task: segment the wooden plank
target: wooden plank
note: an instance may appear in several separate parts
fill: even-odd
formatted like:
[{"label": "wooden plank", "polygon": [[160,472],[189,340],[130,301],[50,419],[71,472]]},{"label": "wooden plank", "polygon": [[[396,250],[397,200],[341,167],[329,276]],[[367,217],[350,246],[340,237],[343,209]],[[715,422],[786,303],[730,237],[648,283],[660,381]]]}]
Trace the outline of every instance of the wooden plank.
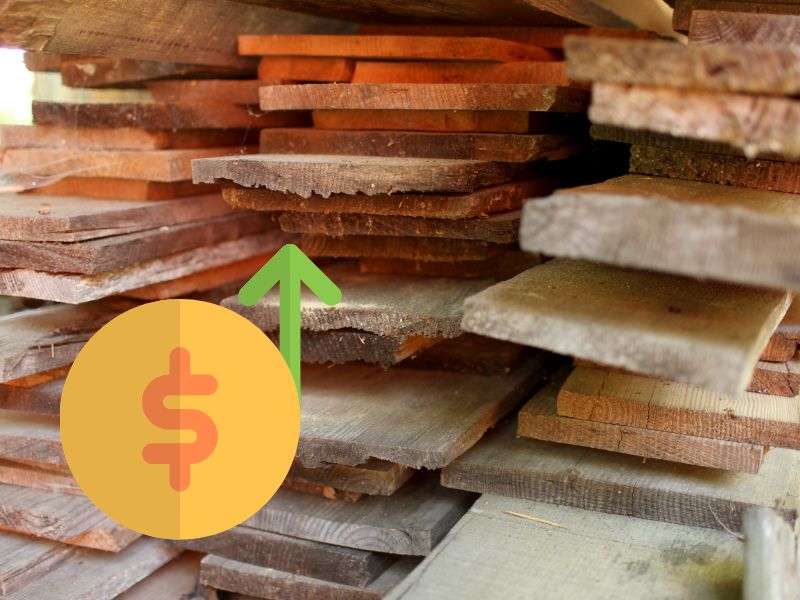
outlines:
[{"label": "wooden plank", "polygon": [[73,555],[75,551],[74,547],[49,541],[34,539],[21,535],[5,532],[0,534],[0,590],[0,594],[6,597],[34,582],[43,576]]},{"label": "wooden plank", "polygon": [[410,276],[437,277],[478,278],[494,278],[498,280],[508,279],[541,263],[539,255],[510,250],[485,259],[477,260],[459,260],[452,262],[437,262],[390,258],[362,258],[359,262],[361,272],[365,273],[388,274]]},{"label": "wooden plank", "polygon": [[790,293],[715,283],[564,259],[555,259],[465,300],[462,327],[467,331],[518,343],[535,346],[640,373],[708,387],[727,393],[739,393],[746,389],[760,354],[791,303]]},{"label": "wooden plank", "polygon": [[330,109],[411,110],[482,110],[564,112],[569,113],[584,112],[588,103],[588,91],[569,87],[540,84],[479,84],[351,84],[347,86],[338,86],[334,84],[266,86],[259,90],[262,110],[270,111]]},{"label": "wooden plank", "polygon": [[309,234],[319,234],[336,237],[356,235],[361,236],[385,236],[475,240],[505,244],[517,241],[520,211],[510,211],[483,218],[461,219],[444,219],[351,214],[324,214],[293,212],[285,212],[278,217],[281,229],[287,232]]},{"label": "wooden plank", "polygon": [[758,473],[764,457],[764,447],[756,445],[645,428],[559,416],[556,403],[560,381],[553,381],[531,399],[519,412],[517,435],[547,441],[593,448],[642,457],[645,461],[654,459],[748,473]]},{"label": "wooden plank", "polygon": [[[677,137],[662,133],[641,129],[635,129],[597,124],[593,124],[590,129],[590,134],[593,139],[611,141],[642,146],[651,146],[697,152],[743,156],[744,154],[741,150],[727,144],[690,139],[685,137]],[[769,152],[758,153],[758,157],[781,160],[781,157]]]},{"label": "wooden plank", "polygon": [[744,15],[756,14],[760,16],[772,14],[790,17],[800,14],[800,7],[791,2],[785,2],[781,0],[771,1],[751,1],[743,2],[739,0],[676,0],[673,18],[673,26],[675,30],[685,32],[691,29],[691,18],[695,11],[708,10],[712,11],[740,13]]},{"label": "wooden plank", "polygon": [[750,10],[743,12],[733,12],[717,10],[696,10],[692,12],[689,30],[689,39],[692,44],[710,44],[727,43],[736,44],[749,43],[768,46],[786,46],[796,44],[800,38],[800,17],[786,14],[755,14]]},{"label": "wooden plank", "polygon": [[27,269],[0,270],[0,293],[72,304],[84,303],[182,277],[242,260],[244,258],[275,252],[284,244],[295,240],[291,236],[275,231],[268,236],[254,235],[208,247],[198,248],[143,262],[134,266],[94,275],[52,273]]},{"label": "wooden plank", "polygon": [[[325,270],[342,292],[342,302],[332,306],[323,302],[307,289],[301,290],[301,322],[305,331],[323,331],[353,329],[385,336],[402,337],[422,336],[430,338],[441,337],[455,337],[461,334],[462,305],[465,299],[490,285],[490,280],[475,281],[452,279],[434,280],[410,277],[395,277],[361,274],[354,263],[335,264]],[[273,290],[251,307],[241,304],[236,296],[225,299],[222,305],[242,315],[264,331],[276,331],[279,327],[280,304],[278,290]]]},{"label": "wooden plank", "polygon": [[138,180],[129,180],[114,178],[96,178],[64,177],[39,188],[29,189],[28,193],[61,196],[79,196],[83,198],[115,199],[126,200],[165,200],[191,196],[208,195],[219,190],[221,186],[195,185],[191,181],[171,182],[157,182]]},{"label": "wooden plank", "polygon": [[64,494],[4,484],[0,484],[0,528],[36,537],[84,547],[113,552],[119,552],[140,537],[138,533],[129,530],[117,524],[102,513],[85,497],[72,494]]},{"label": "wooden plank", "polygon": [[391,462],[374,459],[370,459],[360,465],[352,466],[337,464],[326,464],[316,468],[305,467],[298,459],[293,464],[287,476],[287,480],[331,487],[343,491],[361,494],[389,496],[395,492],[414,475],[415,471],[408,467]]},{"label": "wooden plank", "polygon": [[[637,175],[627,175],[601,183],[558,191],[551,197],[527,203],[524,209],[519,242],[523,250],[573,258],[581,258],[624,266],[780,289],[800,289],[800,273],[793,277],[794,257],[800,254],[800,208],[795,194],[749,190],[698,182]],[[642,235],[629,235],[634,229]]]},{"label": "wooden plank", "polygon": [[61,446],[58,419],[53,417],[19,413],[11,411],[1,411],[0,416],[0,459],[31,466],[37,468],[65,473],[69,473],[69,469]]},{"label": "wooden plank", "polygon": [[759,362],[747,391],[760,394],[787,397],[794,397],[800,395],[800,362],[795,360],[784,363]]},{"label": "wooden plank", "polygon": [[178,541],[176,545],[197,551],[278,571],[282,571],[299,576],[322,579],[338,584],[359,587],[365,586],[382,572],[394,560],[390,557],[367,551],[316,542],[264,531],[246,526],[237,526],[231,529],[210,537]]},{"label": "wooden plank", "polygon": [[260,138],[261,152],[281,154],[303,154],[314,153],[332,155],[411,157],[493,161],[501,162],[520,163],[544,160],[561,160],[580,154],[583,149],[583,140],[573,135],[551,134],[529,135],[490,133],[402,132],[376,131],[343,131],[306,128],[292,129],[263,129]]},{"label": "wooden plank", "polygon": [[335,193],[350,194],[363,193],[367,195],[385,194],[397,192],[470,192],[481,187],[503,183],[513,179],[515,168],[511,165],[465,160],[382,157],[351,157],[312,155],[257,154],[245,156],[211,158],[193,161],[193,178],[195,183],[213,183],[222,179],[231,181],[245,187],[263,187],[276,191],[294,193],[306,198],[316,194],[327,197]]},{"label": "wooden plank", "polygon": [[510,422],[485,436],[475,447],[442,470],[442,485],[458,489],[574,507],[586,510],[724,531],[741,532],[744,511],[751,506],[774,506],[790,523],[797,519],[799,472],[797,468],[800,455],[793,450],[775,449],[768,452],[758,474],[739,473],[657,460],[642,461],[639,457],[576,446],[571,446],[517,437],[515,422]]},{"label": "wooden plank", "polygon": [[800,193],[800,164],[761,159],[749,160],[743,157],[711,154],[700,152],[675,150],[643,146],[633,146],[631,150],[630,171],[636,173],[711,183],[744,188],[779,192]]},{"label": "wooden plank", "polygon": [[370,551],[404,555],[427,555],[452,526],[466,511],[475,498],[472,494],[451,490],[441,487],[435,474],[421,474],[390,496],[367,496],[356,503],[328,500],[321,497],[280,489],[267,504],[244,524],[250,527],[303,539]]},{"label": "wooden plank", "polygon": [[144,201],[126,201],[80,198],[73,196],[58,196],[7,194],[0,194],[0,238],[4,241],[51,242],[76,242],[114,235],[121,235],[139,231],[218,217],[230,213],[217,194],[178,199],[155,203]]},{"label": "wooden plank", "polygon": [[181,553],[180,549],[171,546],[160,540],[143,537],[118,553],[111,554],[85,550],[78,551],[75,556],[64,562],[57,568],[8,597],[12,600],[37,600],[43,598],[59,598],[63,600],[111,600],[154,572]]},{"label": "wooden plank", "polygon": [[320,129],[349,130],[379,130],[452,132],[517,133],[561,133],[575,129],[584,117],[571,114],[518,111],[459,110],[314,110],[312,116],[314,127]]},{"label": "wooden plank", "polygon": [[[17,411],[41,415],[58,416],[60,407],[60,398],[65,378],[61,375],[34,385],[27,386],[19,385],[13,385],[16,381],[0,384],[0,409]],[[77,348],[74,353],[77,354]]]},{"label": "wooden plank", "polygon": [[454,194],[381,194],[370,196],[363,195],[333,194],[326,198],[316,195],[304,198],[296,194],[276,192],[270,190],[235,187],[223,189],[223,199],[234,208],[281,212],[295,212],[320,214],[343,213],[405,217],[426,217],[438,219],[462,219],[487,216],[491,214],[520,208],[526,199],[546,195],[559,185],[559,178],[543,177],[528,181],[517,181],[481,189],[470,193]]},{"label": "wooden plank", "polygon": [[70,474],[31,467],[18,463],[0,461],[0,483],[19,487],[43,490],[47,492],[83,496],[83,492],[75,480]]},{"label": "wooden plank", "polygon": [[458,60],[458,61],[393,62],[373,61],[357,61],[351,83],[388,84],[409,83],[413,84],[474,83],[519,84],[532,83],[566,85],[570,85],[571,81],[567,76],[565,67],[566,63],[562,61],[534,61],[499,63],[490,62]]},{"label": "wooden plank", "polygon": [[358,465],[372,457],[416,468],[436,469],[445,466],[477,442],[483,434],[514,408],[553,367],[553,359],[540,353],[507,375],[477,375],[464,373],[427,371],[397,367],[388,370],[364,365],[351,364],[328,368],[309,364],[304,370],[303,420],[297,456],[306,466],[314,467],[327,463]]},{"label": "wooden plank", "polygon": [[97,329],[125,310],[137,304],[133,302],[115,300],[78,306],[52,305],[21,311],[0,317],[0,381],[5,382],[70,364],[82,346]]},{"label": "wooden plank", "polygon": [[50,0],[23,1],[13,0],[4,4],[0,17],[1,45],[39,51],[119,58],[131,58],[160,61],[166,57],[187,63],[238,67],[249,67],[253,62],[236,54],[236,36],[243,31],[254,33],[344,32],[349,28],[323,18],[276,11],[225,0],[211,4],[200,0],[159,2],[152,0],[144,0],[135,7],[123,10],[99,0],[81,0],[73,2]]},{"label": "wooden plank", "polygon": [[184,553],[152,573],[118,596],[116,600],[152,600],[159,597],[168,598],[189,598],[197,592],[200,567],[202,555],[198,553]]},{"label": "wooden plank", "polygon": [[164,226],[135,232],[70,243],[18,241],[0,240],[0,268],[11,269],[37,269],[51,272],[97,274],[125,268],[169,255],[202,247],[215,245],[248,236],[267,233],[276,229],[275,225],[267,215],[227,211],[229,214],[201,220]]},{"label": "wooden plank", "polygon": [[532,45],[490,37],[461,37],[398,35],[333,35],[307,34],[301,35],[274,34],[270,35],[240,35],[238,39],[239,54],[245,56],[293,56],[335,58],[428,60],[462,60],[507,62],[556,60],[558,56],[549,50]]},{"label": "wooden plank", "polygon": [[347,83],[351,81],[355,67],[355,62],[349,59],[335,58],[282,57],[264,57],[259,61],[258,73],[259,79],[286,82],[310,82]]},{"label": "wooden plank", "polygon": [[306,234],[301,237],[300,247],[307,255],[315,257],[362,258],[387,258],[426,262],[437,262],[444,266],[467,261],[482,261],[496,257],[511,249],[512,245],[497,244],[482,241],[411,237],[367,236],[349,236],[338,238],[322,235]]},{"label": "wooden plank", "polygon": [[776,47],[734,44],[692,45],[688,46],[664,41],[604,39],[575,37],[568,40],[565,46],[569,76],[574,80],[702,90],[791,96],[800,93],[800,76],[790,67],[800,59],[800,49],[789,47]]},{"label": "wooden plank", "polygon": [[798,541],[794,531],[776,512],[766,507],[753,507],[745,515],[743,532],[746,537],[745,554],[745,569],[743,589],[743,599],[748,600],[761,599],[778,600],[800,596],[800,576],[798,572],[800,561],[798,553]]},{"label": "wooden plank", "polygon": [[518,597],[535,590],[536,597],[545,600],[585,597],[588,589],[594,598],[677,598],[726,596],[735,597],[741,588],[743,573],[741,542],[728,533],[629,518],[494,496],[483,496],[430,557],[426,560],[388,596],[387,600],[419,598],[456,598],[474,600],[495,596]]},{"label": "wooden plank", "polygon": [[428,370],[459,372],[486,375],[509,374],[524,363],[535,351],[527,347],[473,334],[464,334],[458,337],[443,341],[413,357],[402,366],[407,367]]},{"label": "wooden plank", "polygon": [[800,448],[800,397],[782,397],[748,392],[740,395],[717,394],[706,389],[668,381],[609,371],[605,369],[579,366],[572,373],[559,394],[558,413],[563,416],[635,427],[645,427],[656,430],[770,446]]},{"label": "wooden plank", "polygon": [[151,81],[146,84],[155,101],[172,103],[215,102],[243,105],[258,105],[258,89],[262,86],[273,82],[267,82],[254,79],[231,80],[219,79],[210,79],[197,80],[169,81]]},{"label": "wooden plank", "polygon": [[34,72],[59,72],[60,70],[62,59],[61,55],[49,53],[27,51],[23,53],[23,61],[27,70]]},{"label": "wooden plank", "polygon": [[32,106],[34,124],[40,125],[56,125],[78,127],[95,127],[104,128],[133,127],[150,131],[162,131],[196,129],[245,129],[281,126],[285,127],[306,125],[306,114],[290,112],[278,114],[268,113],[254,113],[244,106],[216,102],[188,103],[149,102],[137,103],[65,103],[34,100]]},{"label": "wooden plank", "polygon": [[398,560],[373,581],[363,587],[350,586],[304,576],[297,576],[280,571],[209,555],[202,562],[200,577],[202,583],[219,589],[250,594],[255,594],[257,598],[292,597],[305,597],[326,600],[342,598],[351,598],[359,600],[380,600],[409,574],[418,561],[407,558]]}]

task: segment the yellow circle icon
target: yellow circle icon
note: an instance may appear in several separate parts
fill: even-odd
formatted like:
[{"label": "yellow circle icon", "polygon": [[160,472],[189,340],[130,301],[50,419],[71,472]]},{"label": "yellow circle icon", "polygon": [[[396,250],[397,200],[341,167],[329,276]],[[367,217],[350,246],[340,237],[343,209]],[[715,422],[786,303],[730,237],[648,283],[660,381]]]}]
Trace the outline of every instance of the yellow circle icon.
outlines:
[{"label": "yellow circle icon", "polygon": [[122,314],[101,328],[81,350],[67,377],[61,399],[61,439],[69,467],[86,496],[115,521],[142,534],[169,539],[187,539],[213,535],[241,523],[263,506],[276,492],[290,468],[299,439],[300,411],[296,386],[282,355],[264,333],[244,318],[221,306],[195,300],[167,300],[141,305]]}]

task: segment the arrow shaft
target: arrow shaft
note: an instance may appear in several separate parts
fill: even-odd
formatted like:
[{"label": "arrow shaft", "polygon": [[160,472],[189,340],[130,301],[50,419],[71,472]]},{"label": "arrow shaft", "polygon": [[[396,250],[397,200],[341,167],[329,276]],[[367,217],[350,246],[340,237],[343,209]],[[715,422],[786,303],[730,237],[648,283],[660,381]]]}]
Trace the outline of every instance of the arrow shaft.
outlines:
[{"label": "arrow shaft", "polygon": [[279,336],[280,350],[286,362],[295,381],[299,399],[301,386],[301,284],[300,278],[292,274],[280,283],[280,327]]}]

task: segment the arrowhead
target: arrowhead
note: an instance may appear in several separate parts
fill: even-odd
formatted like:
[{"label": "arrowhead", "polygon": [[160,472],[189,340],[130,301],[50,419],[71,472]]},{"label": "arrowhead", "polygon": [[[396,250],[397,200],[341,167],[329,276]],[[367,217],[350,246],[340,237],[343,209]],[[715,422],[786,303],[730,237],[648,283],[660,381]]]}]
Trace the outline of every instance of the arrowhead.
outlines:
[{"label": "arrowhead", "polygon": [[288,282],[294,280],[298,280],[305,284],[315,295],[328,305],[336,305],[341,299],[341,291],[295,244],[285,244],[240,290],[238,296],[239,300],[243,305],[250,306],[255,304],[278,283]]}]

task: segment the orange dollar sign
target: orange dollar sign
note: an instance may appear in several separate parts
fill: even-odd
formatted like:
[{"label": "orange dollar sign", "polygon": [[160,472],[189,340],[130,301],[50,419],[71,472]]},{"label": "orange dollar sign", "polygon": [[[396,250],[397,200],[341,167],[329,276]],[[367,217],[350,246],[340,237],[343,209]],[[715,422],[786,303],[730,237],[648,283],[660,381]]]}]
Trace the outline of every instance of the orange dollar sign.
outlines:
[{"label": "orange dollar sign", "polygon": [[190,353],[186,348],[176,347],[171,351],[169,359],[169,373],[155,378],[146,387],[142,395],[142,406],[145,416],[156,426],[164,429],[191,430],[196,431],[196,440],[192,443],[155,443],[146,445],[142,452],[143,459],[150,464],[169,464],[170,486],[179,492],[187,489],[190,483],[190,465],[206,460],[216,448],[218,437],[217,429],[212,419],[202,411],[191,409],[171,409],[164,406],[164,399],[169,396],[192,395],[211,395],[217,390],[217,380],[211,375],[190,374]]}]

